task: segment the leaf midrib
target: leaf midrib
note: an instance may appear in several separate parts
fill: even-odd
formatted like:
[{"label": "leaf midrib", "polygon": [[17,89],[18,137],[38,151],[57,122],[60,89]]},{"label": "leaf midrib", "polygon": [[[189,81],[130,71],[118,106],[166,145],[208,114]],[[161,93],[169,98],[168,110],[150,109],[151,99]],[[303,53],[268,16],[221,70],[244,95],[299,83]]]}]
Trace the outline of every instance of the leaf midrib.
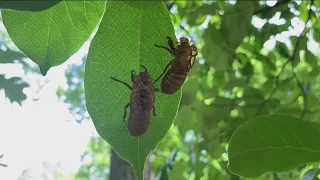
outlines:
[{"label": "leaf midrib", "polygon": [[318,153],[320,153],[320,150],[316,149],[316,150],[308,148],[300,147],[288,146],[282,147],[284,146],[277,146],[273,147],[269,147],[253,149],[250,149],[233,153],[235,155],[231,156],[230,157],[230,158],[244,154],[249,153],[260,151],[263,151],[271,149],[271,150],[278,149],[284,149],[299,150],[303,150],[307,152]]},{"label": "leaf midrib", "polygon": [[[139,40],[140,42],[138,44],[138,61],[139,61],[137,69],[138,68],[139,70],[140,61],[140,57],[139,59],[141,52],[141,40],[142,24],[142,19],[143,5],[143,1],[141,1],[141,7],[140,16],[140,20],[139,24],[140,22],[139,35]],[[137,149],[138,147],[137,152],[138,150],[137,154],[138,152],[137,156],[138,160],[137,158],[138,166],[138,172],[141,172],[140,161],[140,136],[138,136],[137,143],[138,141]],[[143,178],[143,173],[142,175],[142,180]]]}]

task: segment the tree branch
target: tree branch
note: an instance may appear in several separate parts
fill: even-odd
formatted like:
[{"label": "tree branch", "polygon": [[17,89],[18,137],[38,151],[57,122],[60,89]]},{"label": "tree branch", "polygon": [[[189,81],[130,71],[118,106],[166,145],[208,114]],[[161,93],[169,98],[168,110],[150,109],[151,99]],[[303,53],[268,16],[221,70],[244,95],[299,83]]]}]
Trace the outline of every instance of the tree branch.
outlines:
[{"label": "tree branch", "polygon": [[188,30],[186,30],[186,28],[182,25],[178,26],[184,31],[185,31],[188,36],[190,36],[190,34]]},{"label": "tree branch", "polygon": [[307,102],[308,104],[307,97],[307,93],[304,89],[303,85],[302,84],[298,79],[295,72],[294,73],[294,69],[292,66],[292,72],[296,81],[296,82],[302,93],[304,104],[304,106],[300,116],[300,117],[302,120],[307,110]]},{"label": "tree branch", "polygon": [[282,1],[278,1],[275,5],[270,7],[271,6],[266,6],[260,9],[258,9],[253,13],[254,15],[270,11],[278,7],[286,4],[290,2],[292,0],[280,0]]}]

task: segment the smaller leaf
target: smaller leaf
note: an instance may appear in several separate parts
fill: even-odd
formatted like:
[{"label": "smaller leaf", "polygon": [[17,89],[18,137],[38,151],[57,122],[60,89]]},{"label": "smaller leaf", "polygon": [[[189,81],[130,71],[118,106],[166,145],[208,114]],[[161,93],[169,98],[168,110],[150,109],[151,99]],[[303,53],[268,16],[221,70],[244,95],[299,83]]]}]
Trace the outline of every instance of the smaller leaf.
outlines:
[{"label": "smaller leaf", "polygon": [[3,9],[9,9],[23,11],[42,11],[51,7],[62,1],[60,0],[41,1],[10,1],[6,0],[4,1],[0,1],[0,8]]},{"label": "smaller leaf", "polygon": [[182,108],[180,109],[174,122],[178,127],[179,129],[179,134],[180,132],[181,136],[184,136],[188,130],[192,129],[196,129],[198,124],[197,123],[196,118],[195,118],[197,114],[191,108],[191,106],[182,106]]},{"label": "smaller leaf", "polygon": [[242,53],[237,53],[237,58],[241,64],[245,64],[249,62],[250,60],[246,54]]},{"label": "smaller leaf", "polygon": [[175,163],[172,170],[171,171],[169,175],[169,179],[175,180],[184,179],[185,179],[185,176],[184,178],[183,173],[185,169],[185,167],[183,163]]},{"label": "smaller leaf", "polygon": [[318,60],[316,56],[311,52],[308,50],[306,50],[305,55],[305,59],[307,63],[314,67],[317,66]]},{"label": "smaller leaf", "polygon": [[308,3],[304,2],[303,2],[299,5],[300,15],[300,19],[305,20],[307,19],[308,13],[308,6],[307,8]]},{"label": "smaller leaf", "polygon": [[317,140],[320,135],[320,131],[306,122],[292,116],[276,114],[266,115],[253,118],[237,129],[231,137],[228,150],[229,162],[228,167],[231,172],[246,177],[251,178],[259,176],[267,172],[280,172],[287,171],[307,163],[320,161],[320,142]]},{"label": "smaller leaf", "polygon": [[165,167],[161,167],[161,168],[156,178],[154,179],[159,180],[168,180],[169,179],[168,174],[168,169]]},{"label": "smaller leaf", "polygon": [[314,40],[318,42],[319,44],[320,40],[320,30],[316,28],[314,28],[313,31],[313,36]]},{"label": "smaller leaf", "polygon": [[287,46],[283,43],[281,42],[277,42],[276,45],[276,49],[278,50],[279,54],[285,58],[289,58],[290,55],[289,54]]},{"label": "smaller leaf", "polygon": [[6,98],[7,96],[11,103],[14,102],[16,102],[21,105],[21,102],[26,99],[26,95],[22,92],[24,88],[28,87],[29,86],[27,83],[23,82],[18,82],[22,80],[21,79],[17,77],[15,77],[8,79],[5,78],[4,75],[0,75],[0,90],[3,88],[5,92]]},{"label": "smaller leaf", "polygon": [[305,173],[301,179],[302,180],[318,180],[317,176],[320,175],[320,169],[311,169],[309,170]]},{"label": "smaller leaf", "polygon": [[[230,67],[232,62],[233,58],[230,52],[229,52],[223,47],[222,47],[224,42],[223,42],[221,33],[215,26],[211,24],[204,32],[203,34],[203,38],[205,41],[205,45],[203,49],[203,55],[204,59],[218,71],[224,71]],[[218,53],[212,53],[214,52],[220,52]]]},{"label": "smaller leaf", "polygon": [[256,48],[255,50],[254,44],[248,43],[249,42],[245,42],[241,44],[241,47],[247,50],[248,51],[253,53],[254,51],[255,53]]},{"label": "smaller leaf", "polygon": [[13,51],[9,49],[5,50],[7,51],[0,50],[0,63],[13,63],[14,60],[20,60],[24,57],[26,56],[23,53],[15,51]]},{"label": "smaller leaf", "polygon": [[243,68],[240,69],[241,74],[245,75],[243,76],[248,76],[249,80],[252,76],[253,74],[253,65],[249,62],[245,64]]},{"label": "smaller leaf", "polygon": [[221,31],[222,37],[224,37],[227,45],[231,49],[235,50],[242,42],[243,39],[249,32],[251,24],[251,19],[254,12],[254,10],[257,4],[257,1],[237,1],[236,5],[226,9],[226,13],[222,16]]},{"label": "smaller leaf", "polygon": [[291,12],[289,8],[284,10],[281,12],[280,18],[289,19],[291,19],[295,16],[294,13]]}]

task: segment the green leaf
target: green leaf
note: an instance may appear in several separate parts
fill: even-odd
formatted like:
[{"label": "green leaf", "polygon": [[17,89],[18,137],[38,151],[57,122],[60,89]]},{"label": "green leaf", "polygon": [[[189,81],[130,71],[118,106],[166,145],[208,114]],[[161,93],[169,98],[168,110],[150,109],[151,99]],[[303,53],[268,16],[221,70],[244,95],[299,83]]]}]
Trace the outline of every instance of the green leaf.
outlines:
[{"label": "green leaf", "polygon": [[287,46],[283,43],[278,41],[276,43],[276,47],[275,47],[279,53],[279,54],[285,58],[289,58],[290,54],[289,56],[289,52]]},{"label": "green leaf", "polygon": [[40,66],[41,73],[45,75],[50,68],[61,64],[77,51],[89,37],[99,22],[104,12],[105,5],[105,1],[63,1],[58,4],[50,8],[40,12],[3,11],[2,13],[4,24],[12,40],[18,48],[22,51],[31,59]]},{"label": "green leaf", "polygon": [[320,40],[320,29],[314,28],[313,31],[313,36],[314,40],[318,42],[319,44]]},{"label": "green leaf", "polygon": [[156,180],[169,180],[168,173],[168,169],[165,167],[161,167],[161,168],[158,174],[157,175]]},{"label": "green leaf", "polygon": [[26,56],[23,53],[15,51],[13,51],[8,48],[6,51],[2,51],[4,50],[0,49],[0,63],[13,63],[14,60],[20,60],[24,57]]},{"label": "green leaf", "polygon": [[242,53],[237,53],[237,58],[239,61],[239,63],[244,64],[248,63],[250,60],[246,54]]},{"label": "green leaf", "polygon": [[9,99],[11,103],[14,102],[16,102],[21,105],[21,102],[26,99],[26,95],[23,93],[23,89],[29,86],[27,83],[23,82],[21,82],[21,79],[17,77],[15,77],[8,79],[5,78],[4,75],[0,75],[0,90],[3,89],[7,98]]},{"label": "green leaf", "polygon": [[305,173],[302,177],[301,180],[318,180],[317,176],[320,175],[320,169],[311,169],[306,172]]},{"label": "green leaf", "polygon": [[193,111],[191,106],[189,105],[185,105],[187,106],[182,106],[182,107],[179,111],[175,120],[175,123],[177,126],[181,135],[181,136],[185,136],[186,132],[191,129],[197,129],[198,125],[197,120],[198,114],[194,111]]},{"label": "green leaf", "polygon": [[185,179],[185,176],[184,178],[183,173],[185,170],[186,169],[183,163],[178,162],[174,164],[172,169],[170,173],[169,174],[169,179],[176,180],[180,180]]},{"label": "green leaf", "polygon": [[282,12],[281,10],[280,20],[282,18],[287,19],[291,19],[295,16],[293,12],[291,12],[289,8],[284,9]]},{"label": "green leaf", "polygon": [[[155,47],[154,43],[161,45],[167,45],[167,36],[176,39],[170,17],[167,9],[163,2],[159,1],[123,1],[108,1],[106,9],[107,12],[103,18],[99,29],[91,43],[85,69],[85,91],[86,103],[88,111],[100,136],[110,144],[121,157],[131,163],[137,176],[138,180],[143,180],[143,168],[148,154],[154,149],[167,133],[177,113],[179,103],[181,96],[181,90],[174,94],[168,95],[157,93],[155,98],[156,116],[150,115],[150,126],[148,130],[144,135],[137,137],[132,137],[128,130],[128,123],[122,121],[124,107],[130,100],[130,90],[126,87],[110,79],[111,76],[129,83],[130,85],[130,73],[133,69],[137,74],[139,71],[139,65],[143,65],[147,67],[150,74],[153,79],[159,76],[172,57],[167,51]],[[159,88],[161,82],[157,82],[154,87]]]},{"label": "green leaf", "polygon": [[316,56],[311,52],[307,49],[305,52],[305,59],[307,63],[313,67],[317,66],[318,60]]},{"label": "green leaf", "polygon": [[251,19],[254,11],[257,4],[257,1],[237,1],[236,5],[231,7],[227,9],[225,15],[224,14],[222,18],[221,31],[222,37],[224,37],[228,46],[232,49],[235,50],[242,42],[243,38],[247,35],[248,35],[251,24]]},{"label": "green leaf", "polygon": [[229,143],[228,153],[229,159],[229,170],[235,174],[250,178],[259,176],[267,172],[283,172],[297,167],[306,163],[320,161],[320,142],[317,140],[320,135],[320,131],[306,122],[288,115],[272,114],[274,115],[265,115],[253,118],[237,129],[232,136]]},{"label": "green leaf", "polygon": [[244,76],[248,76],[248,78],[252,78],[250,77],[252,76],[254,72],[253,71],[253,65],[249,62],[245,64],[243,68],[240,69],[241,74],[246,75]]},{"label": "green leaf", "polygon": [[[307,46],[308,38],[306,36],[302,36],[301,38],[300,36],[300,39],[298,43],[297,50],[296,50],[292,60],[293,62],[292,64],[295,66],[299,61],[300,63],[300,50],[307,50]],[[289,39],[291,39],[293,45],[295,46],[296,43],[298,38],[293,36]]]},{"label": "green leaf", "polygon": [[193,103],[196,98],[196,94],[199,88],[199,84],[198,79],[189,76],[191,75],[189,74],[188,78],[184,83],[183,87],[183,91],[182,98],[180,104],[180,108],[184,105],[188,105]]},{"label": "green leaf", "polygon": [[301,2],[300,6],[299,4],[300,15],[300,19],[304,21],[307,20],[308,12],[308,7],[307,7],[309,3],[305,2]]},{"label": "green leaf", "polygon": [[[213,24],[211,24],[204,32],[203,34],[203,38],[205,42],[205,45],[202,50],[204,59],[218,71],[224,71],[228,69],[231,65],[233,60],[232,53],[227,50],[227,48],[223,47],[224,43],[222,39],[222,35],[221,34]],[[213,52],[217,52],[218,53],[213,53]]]},{"label": "green leaf", "polygon": [[0,1],[0,8],[3,9],[9,9],[23,11],[42,11],[51,7],[62,1],[60,0],[41,1],[23,1],[3,0],[5,1]]},{"label": "green leaf", "polygon": [[217,10],[217,6],[214,5],[216,4],[210,4],[212,5],[206,4],[202,4],[201,6],[197,7],[193,10],[191,12],[187,13],[186,19],[189,26],[193,26],[202,24],[206,19],[208,14],[215,14],[216,10]]}]

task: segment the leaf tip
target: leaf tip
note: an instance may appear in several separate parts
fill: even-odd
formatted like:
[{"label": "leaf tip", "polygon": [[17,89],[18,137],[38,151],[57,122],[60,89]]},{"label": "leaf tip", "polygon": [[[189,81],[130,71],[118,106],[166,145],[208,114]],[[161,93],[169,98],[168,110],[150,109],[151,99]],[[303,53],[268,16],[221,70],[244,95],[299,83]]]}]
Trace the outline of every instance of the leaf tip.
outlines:
[{"label": "leaf tip", "polygon": [[47,72],[48,72],[49,68],[45,67],[40,67],[40,71],[43,76],[46,76]]}]

